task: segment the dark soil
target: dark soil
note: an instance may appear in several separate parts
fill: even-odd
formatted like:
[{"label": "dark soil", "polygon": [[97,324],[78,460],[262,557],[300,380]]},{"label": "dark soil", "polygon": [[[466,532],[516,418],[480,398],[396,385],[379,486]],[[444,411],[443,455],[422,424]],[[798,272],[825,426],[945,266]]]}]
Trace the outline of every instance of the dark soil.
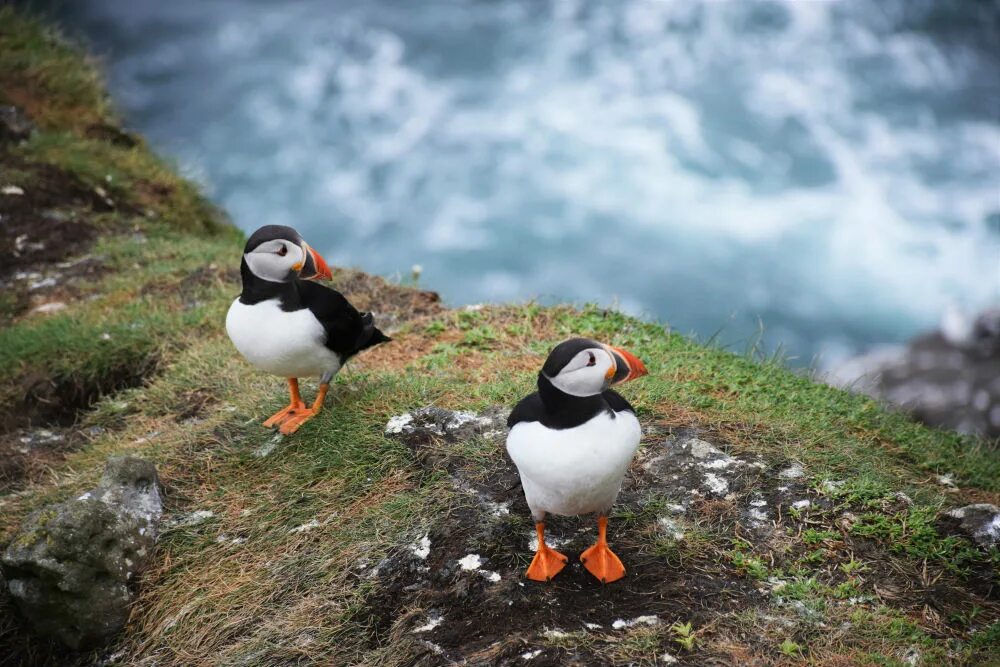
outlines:
[{"label": "dark soil", "polygon": [[[777,571],[819,550],[824,559],[812,576],[832,587],[847,579],[838,568],[856,554],[878,570],[865,573],[884,603],[916,613],[935,613],[942,619],[986,605],[996,610],[997,597],[988,574],[970,591],[969,582],[906,565],[878,548],[873,542],[849,535],[850,513],[807,485],[807,479],[793,461],[772,462],[729,454],[726,446],[700,440],[697,430],[670,431],[646,424],[646,441],[625,481],[611,520],[608,540],[627,568],[626,578],[608,585],[599,584],[580,564],[577,555],[594,542],[596,533],[593,517],[551,517],[546,526],[550,544],[570,558],[568,566],[550,583],[535,583],[522,576],[533,553],[533,527],[514,466],[504,452],[504,411],[456,418],[452,412],[429,407],[415,412],[398,434],[428,479],[447,471],[460,499],[425,532],[416,533],[379,564],[364,564],[358,581],[376,583],[358,620],[371,629],[368,650],[389,645],[413,665],[465,664],[476,665],[523,665],[527,654],[532,665],[606,665],[631,628],[689,622],[701,631],[699,650],[689,656],[662,631],[655,634],[656,654],[670,653],[682,664],[747,664],[745,660],[767,663],[775,648],[750,629],[731,620],[745,609],[768,614],[795,612],[773,597],[770,586],[736,567],[729,554],[731,544],[759,556]],[[678,525],[704,534],[704,542],[674,550],[651,548],[651,534],[670,534]],[[832,533],[823,543],[807,546],[786,532],[820,528]],[[713,634],[737,640],[745,653],[738,658],[704,641]],[[480,567],[463,570],[460,560],[477,554]],[[487,452],[469,455],[471,441],[487,445]],[[941,620],[941,637],[953,635],[945,620]],[[569,639],[560,639],[558,633],[576,633]]]}]

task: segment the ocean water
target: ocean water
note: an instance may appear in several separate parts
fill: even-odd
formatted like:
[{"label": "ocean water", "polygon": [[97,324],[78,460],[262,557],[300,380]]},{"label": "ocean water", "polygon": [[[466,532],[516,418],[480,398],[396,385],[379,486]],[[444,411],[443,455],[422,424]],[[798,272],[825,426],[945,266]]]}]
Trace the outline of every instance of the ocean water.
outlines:
[{"label": "ocean water", "polygon": [[669,323],[671,328],[743,349],[762,332],[765,349],[782,348],[792,364],[828,366],[877,344],[898,342],[936,324],[948,307],[973,311],[1000,300],[1000,14],[997,2],[896,0],[873,2],[747,2],[399,0],[211,0],[52,2],[47,8],[105,59],[113,94],[129,123],[197,180],[248,231],[264,224],[292,224],[332,262],[403,277],[420,264],[421,282],[454,304],[530,299],[594,301]]}]

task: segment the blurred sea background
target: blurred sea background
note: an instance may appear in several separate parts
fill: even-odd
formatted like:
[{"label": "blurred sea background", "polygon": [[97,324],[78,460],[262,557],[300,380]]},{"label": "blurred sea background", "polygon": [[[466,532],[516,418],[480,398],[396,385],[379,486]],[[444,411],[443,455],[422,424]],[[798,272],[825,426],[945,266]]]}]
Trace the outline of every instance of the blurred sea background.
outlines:
[{"label": "blurred sea background", "polygon": [[652,0],[421,0],[211,0],[32,0],[104,58],[113,94],[128,123],[179,164],[248,232],[263,224],[291,224],[331,262],[391,276],[422,266],[421,283],[454,304],[517,300],[599,302],[743,350],[758,340],[765,351],[780,349],[792,365],[828,368],[875,345],[899,342],[936,325],[949,309],[972,313],[1000,300],[1000,9],[997,2],[902,0],[871,2],[663,2]]}]

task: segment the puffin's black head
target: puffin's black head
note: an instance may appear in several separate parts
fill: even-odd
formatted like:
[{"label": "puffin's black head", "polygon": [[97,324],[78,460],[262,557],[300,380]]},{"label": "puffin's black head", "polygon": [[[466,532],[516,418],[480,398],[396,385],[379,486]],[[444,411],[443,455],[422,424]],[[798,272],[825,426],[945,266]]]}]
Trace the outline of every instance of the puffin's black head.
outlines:
[{"label": "puffin's black head", "polygon": [[550,353],[540,373],[558,389],[567,394],[581,397],[599,394],[609,387],[646,375],[647,371],[641,360],[627,351],[584,338],[573,338],[557,345]]},{"label": "puffin's black head", "polygon": [[243,257],[250,271],[259,278],[266,281],[279,283],[288,282],[297,277],[304,279],[332,279],[332,274],[324,259],[304,241],[299,233],[291,227],[279,225],[267,225],[260,228],[253,233],[246,244]]}]

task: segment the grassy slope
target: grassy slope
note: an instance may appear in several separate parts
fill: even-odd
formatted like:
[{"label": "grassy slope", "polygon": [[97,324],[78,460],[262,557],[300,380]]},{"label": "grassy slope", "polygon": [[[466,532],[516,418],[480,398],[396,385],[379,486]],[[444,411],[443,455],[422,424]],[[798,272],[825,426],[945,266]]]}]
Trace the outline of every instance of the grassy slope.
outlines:
[{"label": "grassy slope", "polygon": [[[209,204],[142,145],[116,141],[114,117],[91,64],[33,22],[0,8],[0,97],[25,109],[40,130],[0,165],[0,182],[32,189],[38,165],[47,165],[93,188],[103,187],[117,203],[114,211],[77,210],[76,214],[102,231],[94,249],[110,270],[79,289],[95,299],[80,298],[58,314],[21,316],[0,332],[0,400],[7,410],[20,409],[26,377],[44,376],[60,387],[97,387],[111,393],[81,415],[79,426],[96,435],[23,491],[0,497],[0,538],[8,539],[26,513],[43,502],[65,498],[93,484],[107,455],[126,452],[152,457],[159,464],[171,513],[210,510],[215,517],[196,527],[173,529],[161,539],[157,567],[146,576],[132,623],[117,645],[126,661],[154,655],[161,665],[322,661],[396,664],[404,659],[357,614],[370,589],[351,574],[359,557],[377,558],[453,508],[455,491],[439,477],[420,476],[406,447],[382,435],[389,417],[428,404],[473,410],[513,403],[528,391],[548,347],[568,335],[586,335],[627,347],[648,362],[650,376],[625,389],[646,423],[667,429],[695,426],[728,445],[734,454],[758,453],[770,462],[800,461],[817,489],[827,479],[846,481],[830,495],[837,512],[785,519],[791,547],[735,542],[732,533],[697,516],[690,527],[702,537],[676,547],[682,557],[716,559],[748,579],[791,576],[797,598],[826,611],[828,624],[851,623],[857,628],[848,642],[812,627],[776,625],[764,610],[696,619],[696,639],[688,652],[669,627],[639,628],[590,647],[609,664],[643,663],[667,649],[696,664],[706,656],[839,664],[898,664],[914,645],[932,662],[981,662],[1000,642],[996,594],[966,590],[948,619],[896,601],[877,587],[885,582],[863,571],[892,569],[905,577],[942,578],[961,590],[973,571],[992,570],[995,582],[1000,559],[934,529],[940,508],[970,499],[996,502],[1000,488],[1000,456],[986,445],[926,428],[862,398],[810,382],[781,368],[705,347],[654,325],[592,307],[497,306],[475,311],[443,311],[402,288],[344,271],[337,281],[354,301],[396,321],[395,342],[356,359],[339,377],[327,411],[265,458],[257,454],[274,442],[258,423],[283,403],[283,382],[255,373],[235,356],[220,327],[234,283],[241,236],[220,222]],[[15,635],[16,627],[0,619],[0,642],[43,661],[46,649]],[[157,368],[140,387],[115,391],[121,367],[145,373]],[[848,612],[835,603],[842,595],[829,580],[872,600]],[[856,562],[849,546],[871,543],[879,563]],[[932,481],[940,473],[953,473],[963,489],[948,493]],[[832,522],[846,508],[859,519],[842,532]],[[914,498],[911,506],[891,502],[898,491]],[[315,519],[321,526],[313,531],[289,532]],[[754,641],[737,642],[741,627],[755,635]],[[482,442],[479,457],[497,455]]]}]

